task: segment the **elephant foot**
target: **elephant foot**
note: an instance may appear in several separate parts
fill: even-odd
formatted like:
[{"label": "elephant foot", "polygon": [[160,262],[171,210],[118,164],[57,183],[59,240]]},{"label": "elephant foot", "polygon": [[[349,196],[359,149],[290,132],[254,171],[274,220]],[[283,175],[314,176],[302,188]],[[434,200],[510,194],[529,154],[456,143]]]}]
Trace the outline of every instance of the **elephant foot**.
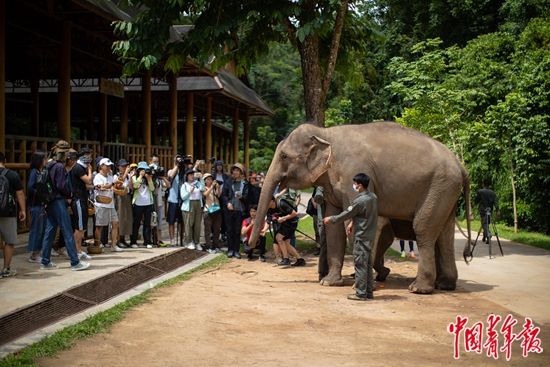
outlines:
[{"label": "elephant foot", "polygon": [[320,282],[324,279],[323,278],[327,276],[329,274],[327,273],[319,273],[318,276],[319,276],[318,279]]},{"label": "elephant foot", "polygon": [[437,289],[447,291],[454,291],[456,288],[456,281],[446,280],[436,280],[435,287]]},{"label": "elephant foot", "polygon": [[330,275],[330,274],[321,279],[320,284],[324,286],[342,286],[344,283],[342,278],[341,275]]},{"label": "elephant foot", "polygon": [[385,281],[391,270],[389,268],[385,267],[384,267],[379,271],[377,271],[376,281]]},{"label": "elephant foot", "polygon": [[428,285],[422,284],[417,280],[416,280],[411,284],[409,285],[409,289],[412,293],[423,294],[430,294],[432,293],[434,288],[433,285]]}]

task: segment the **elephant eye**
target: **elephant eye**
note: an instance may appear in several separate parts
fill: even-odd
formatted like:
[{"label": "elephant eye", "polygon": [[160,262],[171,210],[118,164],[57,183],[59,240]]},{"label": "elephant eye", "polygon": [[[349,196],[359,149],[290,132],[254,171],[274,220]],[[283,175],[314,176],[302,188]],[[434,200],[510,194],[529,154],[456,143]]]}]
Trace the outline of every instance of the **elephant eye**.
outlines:
[{"label": "elephant eye", "polygon": [[283,160],[287,159],[288,157],[285,153],[281,153],[280,158]]}]

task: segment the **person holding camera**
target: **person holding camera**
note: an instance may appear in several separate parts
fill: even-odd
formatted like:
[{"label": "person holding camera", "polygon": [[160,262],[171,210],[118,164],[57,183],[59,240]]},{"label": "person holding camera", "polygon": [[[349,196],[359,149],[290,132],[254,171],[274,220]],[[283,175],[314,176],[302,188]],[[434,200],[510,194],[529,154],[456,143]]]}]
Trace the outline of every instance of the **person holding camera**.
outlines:
[{"label": "person holding camera", "polygon": [[478,190],[474,201],[478,206],[480,216],[480,220],[483,228],[483,242],[489,244],[489,240],[491,236],[489,225],[491,222],[491,215],[494,209],[498,209],[498,202],[497,197],[494,191],[489,188],[488,182],[483,182],[482,186],[483,188]]},{"label": "person holding camera", "polygon": [[112,251],[117,252],[124,251],[117,244],[119,237],[119,221],[115,207],[113,185],[114,187],[114,180],[111,167],[114,165],[109,158],[103,158],[99,163],[100,171],[94,178],[93,183],[95,190],[95,215],[96,219],[95,240],[98,245],[100,242],[103,227],[109,227],[111,224],[111,233]]},{"label": "person holding camera", "polygon": [[181,209],[183,213],[185,228],[185,240],[188,249],[203,251],[200,243],[201,225],[202,220],[203,194],[205,190],[204,184],[202,183],[200,173],[197,176],[195,171],[191,169],[186,171],[185,174],[186,182],[182,185],[180,193],[182,201]]},{"label": "person holding camera", "polygon": [[154,201],[154,211],[157,216],[157,221],[158,225],[152,230],[156,232],[156,241],[159,246],[166,246],[162,240],[161,225],[164,220],[164,194],[166,190],[170,188],[170,181],[167,179],[164,167],[161,167],[159,163],[159,156],[154,153],[151,157],[149,166],[152,171],[155,188],[153,195]]},{"label": "person holding camera", "polygon": [[204,208],[204,232],[206,245],[209,253],[216,253],[220,252],[221,245],[220,240],[220,235],[222,220],[222,212],[220,202],[221,190],[219,184],[210,173],[206,173],[203,178],[205,185],[205,190],[203,194],[205,202]]},{"label": "person holding camera", "polygon": [[92,259],[89,255],[82,251],[82,241],[88,226],[88,209],[89,190],[93,188],[93,173],[91,165],[92,159],[92,151],[88,148],[82,148],[78,155],[78,159],[76,163],[69,172],[73,194],[71,205],[72,213],[72,223],[74,231],[74,238],[78,253],[80,258],[86,260]]},{"label": "person holding camera", "polygon": [[138,233],[141,221],[143,220],[143,231],[144,245],[148,248],[152,248],[151,229],[151,218],[153,210],[153,206],[154,202],[153,197],[153,193],[155,188],[153,180],[153,176],[151,170],[145,161],[138,162],[137,170],[137,174],[132,177],[133,196],[132,200],[133,208],[133,225],[131,239],[131,248],[138,248],[137,241]]},{"label": "person holding camera", "polygon": [[170,182],[170,188],[168,194],[168,209],[167,218],[170,242],[170,246],[177,245],[180,239],[175,239],[175,224],[177,221],[179,228],[183,222],[183,220],[181,208],[182,202],[180,194],[181,188],[185,180],[185,167],[186,165],[184,157],[178,154],[174,159],[174,167],[168,171],[167,175]]},{"label": "person holding camera", "polygon": [[119,218],[119,247],[128,247],[129,245],[126,241],[126,236],[130,237],[132,233],[133,219],[132,197],[128,194],[130,194],[132,172],[129,162],[123,158],[118,161],[118,173],[114,176],[115,188],[118,188],[119,192],[115,197],[116,198],[115,205]]},{"label": "person holding camera", "polygon": [[243,165],[239,163],[235,163],[231,168],[231,178],[228,178],[224,183],[222,191],[222,203],[226,220],[226,228],[228,244],[228,249],[227,256],[232,257],[241,258],[240,251],[240,234],[243,217],[247,211],[246,204],[249,190],[248,183],[245,179],[245,169]]}]

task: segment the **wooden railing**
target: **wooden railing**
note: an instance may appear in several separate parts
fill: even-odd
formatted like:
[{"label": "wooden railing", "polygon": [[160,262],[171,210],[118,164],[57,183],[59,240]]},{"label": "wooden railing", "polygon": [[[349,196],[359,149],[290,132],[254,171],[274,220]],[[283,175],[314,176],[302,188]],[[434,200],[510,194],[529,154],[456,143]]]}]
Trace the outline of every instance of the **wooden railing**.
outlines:
[{"label": "wooden railing", "polygon": [[[30,166],[29,162],[33,153],[38,150],[44,151],[48,154],[53,146],[60,139],[52,138],[11,135],[7,135],[5,140],[6,152],[6,167],[16,171],[19,175],[23,184],[25,194],[27,194],[28,173]],[[115,164],[119,159],[124,158],[131,162],[148,161],[146,154],[146,146],[144,145],[117,143],[106,142],[102,144],[98,141],[72,140],[72,148],[78,151],[83,147],[88,147],[94,151],[95,157],[100,155],[110,158]],[[158,155],[161,166],[164,166],[167,170],[171,168],[173,164],[173,157],[171,148],[163,146],[152,146],[152,152]],[[19,232],[23,232],[28,230],[29,220],[24,223],[19,223],[18,228]]]}]

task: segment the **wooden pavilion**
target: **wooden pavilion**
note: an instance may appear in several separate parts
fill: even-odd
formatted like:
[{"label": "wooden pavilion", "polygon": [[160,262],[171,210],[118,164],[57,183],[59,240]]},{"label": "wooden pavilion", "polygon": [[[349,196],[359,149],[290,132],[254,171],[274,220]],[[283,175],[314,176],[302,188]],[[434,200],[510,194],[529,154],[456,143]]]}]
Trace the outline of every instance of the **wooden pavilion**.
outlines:
[{"label": "wooden pavilion", "polygon": [[[121,79],[122,67],[110,51],[114,38],[111,22],[131,17],[109,0],[54,0],[38,1],[28,0],[8,1],[0,0],[0,151],[5,151],[10,167],[20,170],[21,177],[25,180],[30,154],[37,149],[47,150],[60,138],[70,141],[74,147],[89,146],[99,155],[108,156],[113,160],[125,158],[131,161],[146,160],[153,153],[159,154],[162,165],[171,166],[173,156],[177,153],[189,154],[196,158],[216,157],[229,163],[238,160],[239,148],[242,141],[245,166],[249,164],[249,149],[250,117],[272,115],[271,111],[257,95],[227,70],[214,73],[189,63],[175,76],[153,71],[131,78]],[[182,27],[174,27],[173,32],[178,36],[183,32]],[[242,136],[239,130],[243,121]]]}]

